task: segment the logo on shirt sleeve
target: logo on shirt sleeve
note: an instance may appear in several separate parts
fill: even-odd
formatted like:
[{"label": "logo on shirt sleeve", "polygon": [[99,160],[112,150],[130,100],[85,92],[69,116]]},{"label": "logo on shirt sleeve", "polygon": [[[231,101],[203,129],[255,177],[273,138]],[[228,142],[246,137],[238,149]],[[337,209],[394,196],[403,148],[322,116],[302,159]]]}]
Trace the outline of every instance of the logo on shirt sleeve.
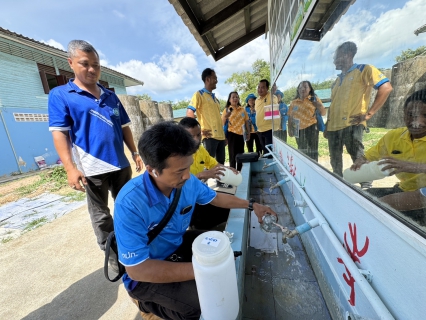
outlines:
[{"label": "logo on shirt sleeve", "polygon": [[119,109],[118,108],[114,108],[113,111],[114,116],[119,116]]}]

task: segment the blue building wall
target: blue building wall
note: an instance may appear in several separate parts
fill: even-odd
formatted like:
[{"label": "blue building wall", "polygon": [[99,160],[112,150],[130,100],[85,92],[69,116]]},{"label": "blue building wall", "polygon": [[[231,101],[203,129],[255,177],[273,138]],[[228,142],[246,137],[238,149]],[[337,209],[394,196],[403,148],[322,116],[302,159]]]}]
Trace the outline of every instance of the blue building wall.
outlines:
[{"label": "blue building wall", "polygon": [[[48,165],[55,164],[59,158],[54,146],[52,136],[48,129],[48,123],[47,118],[43,121],[16,121],[14,114],[19,113],[44,115],[48,115],[47,104],[48,95],[44,91],[36,62],[4,53],[0,52],[0,144],[1,148],[0,155],[0,177],[17,173],[23,173],[39,169],[33,157],[39,156],[43,156]],[[127,94],[125,86],[111,85],[115,90],[117,94]]]}]

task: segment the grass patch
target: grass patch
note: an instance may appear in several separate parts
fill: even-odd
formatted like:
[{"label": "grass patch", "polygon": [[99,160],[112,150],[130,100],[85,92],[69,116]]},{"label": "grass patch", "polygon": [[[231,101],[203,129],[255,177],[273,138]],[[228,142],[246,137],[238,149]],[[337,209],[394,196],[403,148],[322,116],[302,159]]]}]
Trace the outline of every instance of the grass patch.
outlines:
[{"label": "grass patch", "polygon": [[30,194],[35,190],[43,186],[47,192],[52,192],[57,191],[63,187],[67,186],[67,176],[65,170],[63,166],[57,166],[53,170],[41,173],[38,180],[31,184],[18,188],[16,191],[20,196],[24,196]]},{"label": "grass patch", "polygon": [[[370,128],[370,133],[364,133],[363,138],[363,142],[365,150],[367,150],[373,146],[377,144],[377,142],[391,129],[379,128]],[[319,148],[318,146],[319,157],[329,156],[328,140],[324,138],[322,132],[320,132],[319,137]],[[295,137],[287,137],[287,144],[297,149],[297,145]],[[343,153],[348,154],[345,148]]]},{"label": "grass patch", "polygon": [[61,201],[65,202],[82,201],[86,199],[86,193],[78,191],[74,191],[72,190],[68,192],[64,194],[63,194],[65,198],[62,198]]},{"label": "grass patch", "polygon": [[32,230],[42,226],[43,225],[48,222],[48,221],[47,217],[43,216],[43,217],[35,219],[28,223],[27,224],[23,230],[24,232]]},{"label": "grass patch", "polygon": [[1,239],[1,243],[4,244],[14,239],[13,237],[9,236],[10,237],[6,237]]}]

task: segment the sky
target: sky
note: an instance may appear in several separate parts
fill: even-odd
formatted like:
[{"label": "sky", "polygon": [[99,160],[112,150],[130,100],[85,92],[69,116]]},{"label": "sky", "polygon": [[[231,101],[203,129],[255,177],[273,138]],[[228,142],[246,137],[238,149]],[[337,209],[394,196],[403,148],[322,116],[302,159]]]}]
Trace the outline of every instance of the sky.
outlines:
[{"label": "sky", "polygon": [[[145,86],[127,87],[128,94],[147,94],[157,101],[190,99],[193,93],[203,87],[201,76],[202,70],[208,67],[215,69],[219,82],[215,93],[224,100],[234,88],[224,83],[234,72],[249,71],[253,62],[257,59],[269,60],[269,40],[263,35],[217,62],[205,54],[168,0],[127,0],[123,1],[109,0],[75,0],[71,2],[40,0],[3,0],[0,12],[0,27],[65,50],[69,41],[73,39],[83,39],[89,41],[98,51],[103,65],[143,81]],[[303,80],[320,81],[333,78],[339,73],[332,63],[332,56],[335,49],[340,43],[349,40],[356,42],[358,46],[357,63],[369,63],[381,68],[390,68],[401,51],[408,48],[414,49],[421,45],[426,45],[426,33],[415,36],[413,31],[425,23],[426,1],[422,0],[357,0],[335,26],[320,42],[299,41],[289,59],[277,82],[279,88],[283,90]]]}]

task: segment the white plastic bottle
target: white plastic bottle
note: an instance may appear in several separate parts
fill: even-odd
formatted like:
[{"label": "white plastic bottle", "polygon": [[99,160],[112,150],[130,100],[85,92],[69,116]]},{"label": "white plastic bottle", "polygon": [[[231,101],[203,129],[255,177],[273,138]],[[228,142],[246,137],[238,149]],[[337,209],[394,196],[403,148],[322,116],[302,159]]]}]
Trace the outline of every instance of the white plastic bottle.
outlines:
[{"label": "white plastic bottle", "polygon": [[228,168],[224,167],[224,170],[222,171],[224,175],[219,179],[218,180],[223,183],[226,184],[234,186],[236,186],[240,185],[242,181],[242,177],[241,173],[236,174],[231,170]]},{"label": "white plastic bottle", "polygon": [[209,231],[198,236],[194,241],[192,245],[192,249],[193,255],[192,260],[198,294],[202,316],[205,320],[235,320],[239,312],[239,303],[236,274],[235,263],[233,252],[231,248],[229,238],[223,233],[216,231]]},{"label": "white plastic bottle", "polygon": [[355,183],[368,182],[381,179],[386,177],[390,175],[391,170],[382,171],[382,168],[386,165],[378,165],[378,161],[371,161],[373,162],[366,163],[361,166],[359,170],[354,171],[349,168],[343,172],[343,178],[347,181],[351,183]]}]

